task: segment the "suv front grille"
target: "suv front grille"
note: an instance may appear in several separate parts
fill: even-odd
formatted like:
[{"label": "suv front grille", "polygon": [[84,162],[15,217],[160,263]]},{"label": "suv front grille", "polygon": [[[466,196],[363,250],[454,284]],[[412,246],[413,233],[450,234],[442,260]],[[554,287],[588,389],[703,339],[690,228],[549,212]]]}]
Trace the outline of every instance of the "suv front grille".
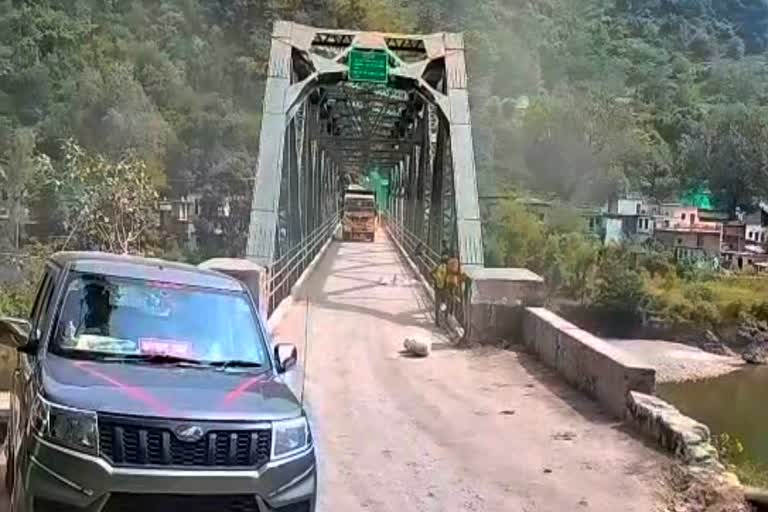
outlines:
[{"label": "suv front grille", "polygon": [[117,418],[99,415],[99,435],[101,455],[116,466],[238,467],[258,467],[269,461],[271,449],[271,429],[262,427],[238,430],[228,429],[226,425],[219,424],[211,425],[200,424],[205,433],[201,439],[194,441],[185,441],[178,438],[173,431],[173,427],[187,424],[151,420],[146,422],[136,419]]},{"label": "suv front grille", "polygon": [[186,512],[259,512],[259,508],[254,495],[185,495],[113,493],[101,512],[167,512],[177,510],[182,510]]}]

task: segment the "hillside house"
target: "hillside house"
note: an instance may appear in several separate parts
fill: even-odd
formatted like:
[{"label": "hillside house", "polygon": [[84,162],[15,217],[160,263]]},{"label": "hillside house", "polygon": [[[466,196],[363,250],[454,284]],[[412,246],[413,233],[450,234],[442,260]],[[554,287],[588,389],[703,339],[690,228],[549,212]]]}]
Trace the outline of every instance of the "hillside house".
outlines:
[{"label": "hillside house", "polygon": [[723,240],[724,227],[723,223],[701,221],[698,208],[687,206],[666,204],[660,206],[660,215],[656,221],[654,235],[655,240],[668,247],[672,248],[679,259],[720,258]]},{"label": "hillside house", "polygon": [[604,216],[604,243],[620,243],[624,241],[643,242],[652,237],[655,228],[654,217],[654,207],[642,198],[620,198],[608,203],[607,212]]}]

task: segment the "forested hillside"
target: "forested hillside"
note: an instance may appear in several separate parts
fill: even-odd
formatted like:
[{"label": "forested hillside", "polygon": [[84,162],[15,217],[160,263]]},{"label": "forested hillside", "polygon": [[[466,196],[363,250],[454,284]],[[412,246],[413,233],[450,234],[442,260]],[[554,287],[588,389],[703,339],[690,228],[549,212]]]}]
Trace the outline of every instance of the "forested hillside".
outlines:
[{"label": "forested hillside", "polygon": [[[280,18],[321,26],[408,31],[463,30],[467,32],[476,142],[482,195],[515,188],[553,193],[570,202],[602,201],[617,191],[640,191],[663,200],[692,185],[708,184],[723,207],[751,206],[758,197],[768,197],[768,65],[768,2],[764,0],[615,0],[494,0],[490,1],[426,0],[417,3],[394,0],[0,0],[0,183],[13,204],[29,203],[52,232],[61,231],[67,201],[36,177],[37,155],[46,154],[53,169],[66,168],[62,140],[71,139],[85,152],[118,161],[128,152],[143,164],[162,197],[178,197],[192,190],[204,195],[198,229],[203,247],[215,245],[213,222],[221,196],[246,196],[256,157],[271,21]],[[228,251],[242,251],[247,200],[232,205],[236,221],[224,228]]]}]

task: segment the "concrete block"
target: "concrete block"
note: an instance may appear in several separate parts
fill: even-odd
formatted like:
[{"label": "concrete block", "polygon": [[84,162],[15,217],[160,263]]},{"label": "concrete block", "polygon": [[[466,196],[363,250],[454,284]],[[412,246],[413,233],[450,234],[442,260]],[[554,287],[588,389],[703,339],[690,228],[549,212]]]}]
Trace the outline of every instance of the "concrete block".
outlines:
[{"label": "concrete block", "polygon": [[640,363],[627,353],[603,340],[579,328],[545,308],[531,307],[524,310],[522,321],[522,337],[525,344],[543,363],[557,371],[567,382],[596,400],[616,418],[623,419],[626,413],[627,396],[630,391],[638,391],[652,395],[655,390],[655,370]]},{"label": "concrete block", "polygon": [[545,298],[544,280],[533,272],[520,268],[487,268],[473,267],[466,270],[470,280],[468,320],[469,324],[468,337],[471,342],[492,343],[502,340],[517,342],[521,335],[523,307],[543,305]]}]

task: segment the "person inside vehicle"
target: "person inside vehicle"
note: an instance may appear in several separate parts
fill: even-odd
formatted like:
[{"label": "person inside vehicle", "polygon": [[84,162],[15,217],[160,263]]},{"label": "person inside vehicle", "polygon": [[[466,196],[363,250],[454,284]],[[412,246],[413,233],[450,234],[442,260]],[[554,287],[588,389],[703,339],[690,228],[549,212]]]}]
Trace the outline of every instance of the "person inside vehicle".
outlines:
[{"label": "person inside vehicle", "polygon": [[110,303],[110,292],[105,283],[99,280],[94,280],[85,285],[85,295],[83,299],[85,314],[83,320],[82,333],[106,336],[110,335],[110,319],[112,311],[112,307]]}]

